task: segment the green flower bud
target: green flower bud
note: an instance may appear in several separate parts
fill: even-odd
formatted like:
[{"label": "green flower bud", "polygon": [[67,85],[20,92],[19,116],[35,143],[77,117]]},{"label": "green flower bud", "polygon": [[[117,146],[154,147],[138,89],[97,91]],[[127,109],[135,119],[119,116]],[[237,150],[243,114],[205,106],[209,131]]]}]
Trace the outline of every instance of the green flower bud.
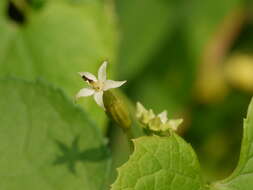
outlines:
[{"label": "green flower bud", "polygon": [[103,100],[106,112],[111,119],[121,127],[124,131],[128,131],[130,128],[132,123],[129,112],[126,105],[123,102],[118,96],[116,96],[114,92],[110,91],[106,91],[103,96]]},{"label": "green flower bud", "polygon": [[156,134],[165,135],[169,135],[170,133],[170,131],[176,131],[181,123],[183,122],[183,119],[170,119],[170,121],[167,117],[167,112],[166,110],[157,115],[155,115],[152,109],[147,110],[141,103],[137,102],[137,106],[136,117],[138,118],[139,122],[143,124],[145,126],[142,126],[147,134],[152,134],[152,133]]}]

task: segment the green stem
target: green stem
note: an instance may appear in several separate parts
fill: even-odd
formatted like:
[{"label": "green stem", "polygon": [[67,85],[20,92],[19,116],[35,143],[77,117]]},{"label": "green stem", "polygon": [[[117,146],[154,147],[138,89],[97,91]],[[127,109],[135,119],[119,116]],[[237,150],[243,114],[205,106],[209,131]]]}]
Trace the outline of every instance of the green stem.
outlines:
[{"label": "green stem", "polygon": [[130,128],[126,130],[123,130],[127,137],[130,149],[131,154],[134,150],[134,147],[132,139],[134,138],[134,136],[132,132],[131,128]]},{"label": "green stem", "polygon": [[126,135],[128,139],[129,145],[132,152],[133,150],[133,145],[132,140],[134,137],[133,133],[132,132],[132,120],[130,116],[130,113],[126,105],[121,97],[116,95],[113,91],[106,91],[104,94],[103,99],[107,115],[121,128]]}]

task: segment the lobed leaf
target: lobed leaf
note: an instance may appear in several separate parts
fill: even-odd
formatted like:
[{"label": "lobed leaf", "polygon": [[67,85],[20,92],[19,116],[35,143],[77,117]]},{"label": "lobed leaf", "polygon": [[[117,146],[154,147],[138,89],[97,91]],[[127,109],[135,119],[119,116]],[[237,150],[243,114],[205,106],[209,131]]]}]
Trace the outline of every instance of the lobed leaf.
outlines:
[{"label": "lobed leaf", "polygon": [[46,85],[41,82],[31,83],[14,80],[0,80],[0,156],[0,179],[1,177],[0,189],[5,190],[35,189],[38,190],[54,190],[58,189],[65,190],[104,190],[110,162],[110,157],[108,150],[101,134],[96,125],[90,121],[86,113],[76,107],[64,96],[62,92]]},{"label": "lobed leaf", "polygon": [[183,190],[198,190],[204,188],[202,178],[200,174],[200,170],[199,163],[195,154],[190,145],[186,143],[183,139],[175,134],[169,137],[160,137],[156,136],[148,137],[141,137],[135,140],[134,141],[135,149],[128,162],[118,169],[118,178],[112,186],[112,190],[176,190],[174,189]]}]

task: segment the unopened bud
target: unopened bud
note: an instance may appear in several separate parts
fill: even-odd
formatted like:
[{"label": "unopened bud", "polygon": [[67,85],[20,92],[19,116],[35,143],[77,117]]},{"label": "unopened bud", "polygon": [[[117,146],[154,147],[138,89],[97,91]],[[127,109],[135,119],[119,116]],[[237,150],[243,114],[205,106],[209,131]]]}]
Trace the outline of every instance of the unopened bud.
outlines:
[{"label": "unopened bud", "polygon": [[114,92],[110,91],[105,91],[103,96],[103,100],[106,112],[112,120],[116,123],[125,131],[129,130],[131,126],[132,123],[129,112],[126,105],[124,103],[118,96],[116,96]]}]

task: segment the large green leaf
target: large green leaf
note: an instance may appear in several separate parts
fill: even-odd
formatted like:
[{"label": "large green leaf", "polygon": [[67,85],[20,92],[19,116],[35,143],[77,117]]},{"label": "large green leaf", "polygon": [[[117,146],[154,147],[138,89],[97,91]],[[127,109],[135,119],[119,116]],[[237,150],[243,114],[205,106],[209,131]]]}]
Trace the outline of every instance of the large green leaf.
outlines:
[{"label": "large green leaf", "polygon": [[[37,78],[42,78],[64,89],[69,96],[73,97],[84,84],[76,72],[85,71],[96,73],[99,66],[104,59],[114,62],[114,57],[116,49],[116,45],[117,37],[110,7],[103,1],[85,1],[77,3],[64,0],[60,1],[47,1],[43,7],[37,11],[28,10],[24,11],[26,20],[24,24],[18,25],[14,23],[9,19],[4,21],[6,24],[0,29],[0,75],[11,75],[30,80]],[[105,117],[103,112],[94,102],[90,97],[84,103],[85,107],[96,121],[101,124]]]},{"label": "large green leaf", "polygon": [[243,138],[242,142],[241,149],[240,157],[238,165],[230,177],[222,181],[214,183],[211,187],[211,189],[218,190],[247,190],[252,189],[253,185],[253,132],[253,98],[252,100],[249,107],[247,117],[244,121],[244,127]]},{"label": "large green leaf", "polygon": [[0,87],[0,156],[1,154],[0,163],[0,189],[5,190],[35,189],[38,190],[54,190],[58,189],[65,190],[104,190],[110,162],[110,158],[101,133],[82,110],[76,107],[65,97],[61,91],[52,88],[45,85],[40,82],[34,83],[30,83],[13,80],[0,80]]},{"label": "large green leaf", "polygon": [[170,137],[160,137],[156,136],[148,137],[141,137],[135,140],[134,139],[135,149],[133,154],[130,158],[128,162],[119,168],[119,175],[116,181],[112,186],[112,190],[176,190],[199,190],[204,188],[202,179],[200,173],[199,163],[195,154],[190,145],[185,142],[185,141],[175,134]]}]

